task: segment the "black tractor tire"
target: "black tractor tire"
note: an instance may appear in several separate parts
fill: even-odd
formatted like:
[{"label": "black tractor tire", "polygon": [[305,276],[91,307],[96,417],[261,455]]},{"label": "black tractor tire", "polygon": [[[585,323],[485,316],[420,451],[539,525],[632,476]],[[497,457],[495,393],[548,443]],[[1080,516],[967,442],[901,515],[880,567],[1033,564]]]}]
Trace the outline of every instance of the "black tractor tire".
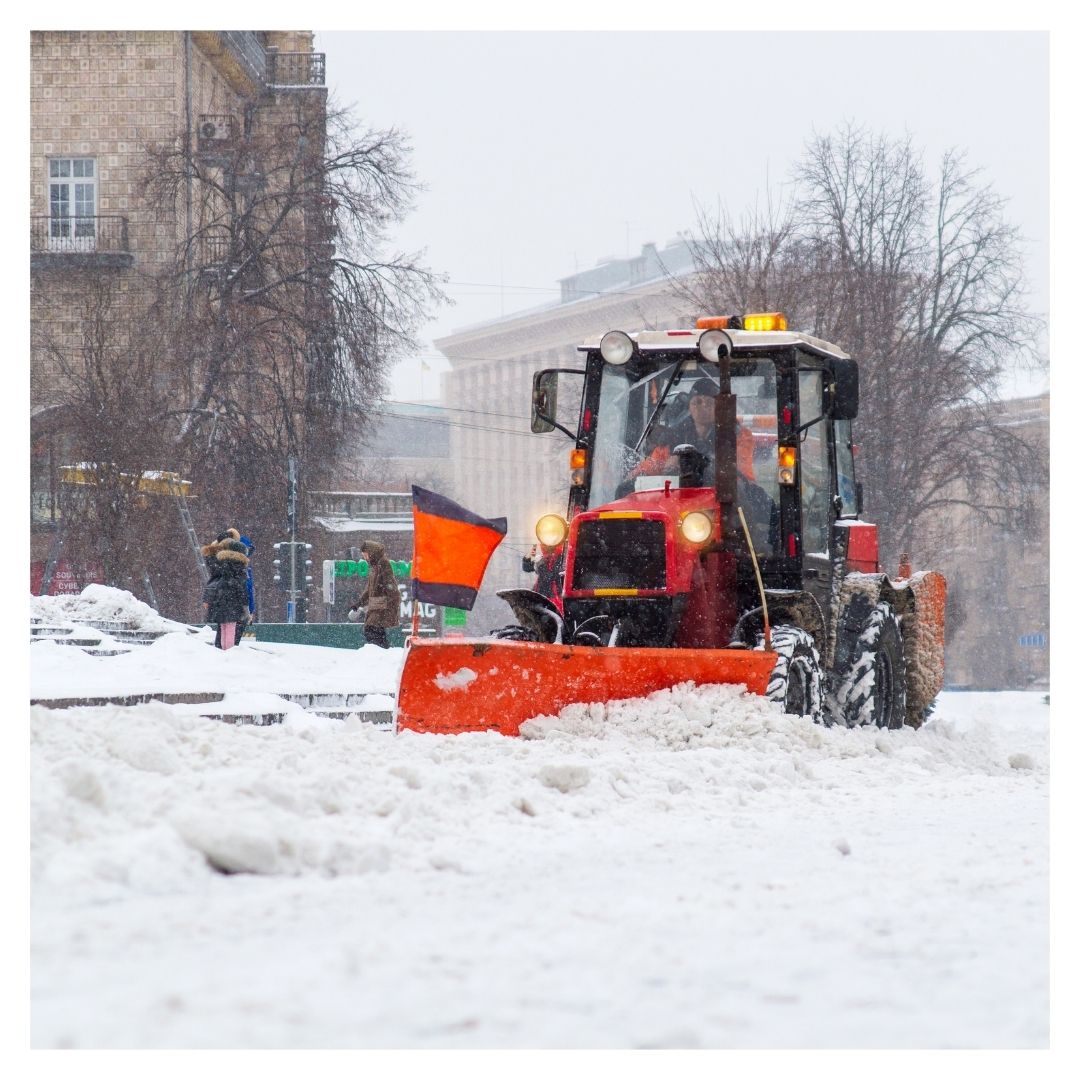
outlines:
[{"label": "black tractor tire", "polygon": [[843,720],[849,727],[874,725],[881,728],[898,729],[904,726],[906,715],[906,666],[900,620],[891,606],[883,602],[876,605],[865,622],[857,640],[851,670],[843,678],[837,701]]},{"label": "black tractor tire", "polygon": [[[823,690],[820,658],[812,635],[798,627],[780,626],[771,629],[771,646],[778,656],[766,690],[766,698],[781,703],[785,713],[810,717],[815,722],[823,722]],[[763,635],[758,635],[758,648],[764,647]]]}]

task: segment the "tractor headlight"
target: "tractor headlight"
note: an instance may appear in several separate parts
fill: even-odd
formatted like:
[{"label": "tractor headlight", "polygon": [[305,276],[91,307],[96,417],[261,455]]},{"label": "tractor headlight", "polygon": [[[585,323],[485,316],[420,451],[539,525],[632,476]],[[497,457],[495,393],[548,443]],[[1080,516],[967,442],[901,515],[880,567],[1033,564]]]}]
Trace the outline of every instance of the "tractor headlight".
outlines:
[{"label": "tractor headlight", "polygon": [[622,331],[613,330],[606,333],[602,338],[600,344],[600,352],[603,359],[609,364],[620,366],[628,362],[634,353],[634,344],[629,335]]},{"label": "tractor headlight", "polygon": [[680,523],[681,532],[686,540],[695,544],[701,544],[708,540],[713,530],[713,523],[708,514],[700,511],[692,511],[683,518]]},{"label": "tractor headlight", "polygon": [[548,514],[539,519],[536,526],[535,533],[540,543],[548,547],[555,547],[562,543],[566,537],[568,529],[566,521],[558,515]]}]

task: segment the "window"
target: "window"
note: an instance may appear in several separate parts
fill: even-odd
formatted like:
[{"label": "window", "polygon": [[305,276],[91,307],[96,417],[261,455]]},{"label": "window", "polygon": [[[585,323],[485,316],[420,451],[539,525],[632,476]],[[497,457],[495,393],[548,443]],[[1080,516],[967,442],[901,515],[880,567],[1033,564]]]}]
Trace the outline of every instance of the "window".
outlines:
[{"label": "window", "polygon": [[31,440],[31,526],[56,526],[61,514],[58,471],[63,462],[76,460],[73,436],[62,432],[52,432],[34,435]]},{"label": "window", "polygon": [[53,437],[45,435],[33,438],[31,445],[31,525],[50,525],[55,523],[58,512],[55,467],[55,450]]},{"label": "window", "polygon": [[855,479],[851,425],[851,420],[834,420],[838,488],[841,501],[840,516],[845,517],[857,517],[857,491]]},{"label": "window", "polygon": [[[603,365],[593,454],[589,506],[594,508],[618,498],[625,487],[662,486],[664,477],[676,482],[680,468],[669,453],[660,472],[647,466],[648,461],[662,446],[670,449],[679,442],[695,442],[704,436],[690,413],[690,389],[702,382],[718,386],[719,370],[715,363],[695,361],[692,368],[680,355],[657,353],[646,361],[621,367]],[[769,359],[738,359],[731,367],[731,389],[736,397],[736,413],[750,440],[748,467],[755,482],[776,502],[780,498],[775,464],[777,400],[775,363]],[[709,462],[700,478],[705,487],[715,482],[715,472],[711,465],[714,453],[710,446],[705,455]]]},{"label": "window", "polygon": [[91,158],[51,158],[49,162],[49,233],[50,247],[59,250],[94,250],[96,237],[96,161]]},{"label": "window", "polygon": [[800,462],[803,538],[804,553],[827,553],[830,524],[830,484],[828,427],[822,416],[822,371],[800,370],[799,375],[799,425],[814,422],[801,435]]}]

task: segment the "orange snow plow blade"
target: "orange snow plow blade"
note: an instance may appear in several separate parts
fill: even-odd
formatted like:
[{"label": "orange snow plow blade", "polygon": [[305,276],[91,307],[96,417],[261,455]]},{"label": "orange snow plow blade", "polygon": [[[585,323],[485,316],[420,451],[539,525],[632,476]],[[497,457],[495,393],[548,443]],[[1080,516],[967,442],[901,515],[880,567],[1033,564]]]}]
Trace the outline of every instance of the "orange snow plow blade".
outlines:
[{"label": "orange snow plow blade", "polygon": [[415,641],[407,650],[399,684],[396,715],[397,728],[440,734],[489,731],[518,736],[521,723],[533,716],[554,714],[567,705],[638,697],[685,682],[744,684],[751,693],[764,694],[775,662],[775,653],[734,649],[606,648],[481,639],[461,641]]}]

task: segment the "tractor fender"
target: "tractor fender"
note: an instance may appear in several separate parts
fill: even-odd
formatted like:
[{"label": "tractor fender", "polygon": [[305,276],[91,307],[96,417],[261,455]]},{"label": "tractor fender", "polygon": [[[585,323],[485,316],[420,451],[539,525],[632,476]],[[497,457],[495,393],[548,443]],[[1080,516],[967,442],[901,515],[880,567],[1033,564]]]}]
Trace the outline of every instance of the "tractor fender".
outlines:
[{"label": "tractor fender", "polygon": [[[815,646],[820,654],[827,640],[825,618],[818,600],[813,594],[805,590],[765,589],[770,626],[788,625],[803,629],[813,637]],[[734,637],[752,642],[758,634],[762,633],[764,624],[761,606],[747,610],[740,618]]]},{"label": "tractor fender", "polygon": [[908,723],[918,726],[927,709],[944,685],[944,622],[946,583],[943,575],[930,571],[921,571],[906,578],[894,580],[885,574],[854,573],[846,574],[840,586],[837,603],[837,617],[833,620],[829,641],[827,666],[835,672],[848,671],[855,660],[854,651],[861,631],[874,607],[881,602],[888,603],[900,618],[906,671]]}]

